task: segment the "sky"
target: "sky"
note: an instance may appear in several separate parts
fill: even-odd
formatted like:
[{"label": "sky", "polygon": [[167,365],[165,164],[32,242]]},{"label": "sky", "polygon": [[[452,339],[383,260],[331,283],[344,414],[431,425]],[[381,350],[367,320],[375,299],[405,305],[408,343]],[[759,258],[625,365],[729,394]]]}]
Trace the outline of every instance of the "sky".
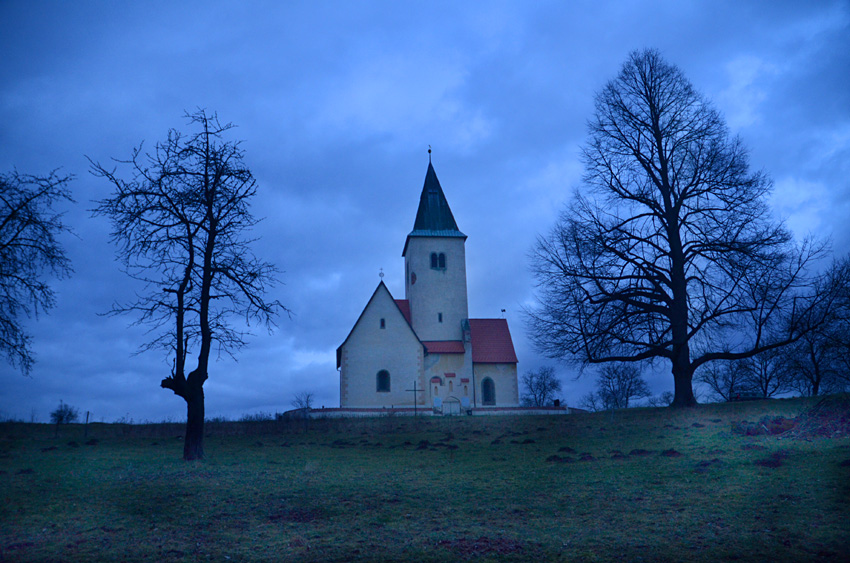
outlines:
[{"label": "sky", "polygon": [[[76,272],[70,278],[51,282],[58,298],[55,309],[27,322],[37,362],[30,377],[0,363],[0,418],[46,421],[61,399],[97,421],[179,421],[185,418],[185,402],[158,386],[172,362],[160,352],[135,353],[146,337],[144,328],[130,326],[132,317],[103,317],[113,303],[130,301],[136,289],[117,265],[106,218],[90,216],[95,201],[110,196],[110,184],[89,174],[89,161],[125,160],[140,143],[152,148],[172,128],[189,132],[184,113],[202,107],[237,126],[228,139],[243,141],[245,160],[257,179],[255,254],[281,268],[281,284],[269,294],[291,309],[272,334],[258,329],[235,360],[223,356],[212,363],[205,388],[207,417],[284,412],[297,392],[313,392],[316,406],[339,406],[339,379],[334,356],[379,282],[379,271],[395,298],[404,298],[402,247],[413,224],[431,149],[434,167],[466,243],[469,313],[474,318],[500,317],[505,309],[519,360],[519,374],[550,364],[563,381],[563,398],[573,407],[593,385],[592,377],[539,355],[528,338],[522,310],[535,302],[529,255],[537,237],[548,232],[582,180],[581,152],[596,93],[615,76],[631,50],[656,47],[723,113],[729,128],[749,149],[752,169],[763,169],[774,179],[773,210],[799,238],[809,235],[831,239],[835,255],[847,254],[850,238],[850,2],[747,1],[329,2],[219,1],[155,2],[0,0],[0,171],[43,175],[55,169],[75,177],[70,186],[76,202],[62,207],[75,234],[61,239]],[[655,393],[672,390],[672,375],[663,371],[646,376]]]}]

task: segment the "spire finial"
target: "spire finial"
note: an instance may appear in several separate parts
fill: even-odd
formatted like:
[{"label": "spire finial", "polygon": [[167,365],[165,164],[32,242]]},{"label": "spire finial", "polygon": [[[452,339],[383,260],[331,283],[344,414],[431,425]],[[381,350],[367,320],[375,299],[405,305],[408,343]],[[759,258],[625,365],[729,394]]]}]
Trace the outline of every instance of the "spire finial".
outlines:
[{"label": "spire finial", "polygon": [[379,276],[381,279],[381,280],[383,279],[385,274],[384,275],[383,268],[380,268],[379,271]]},{"label": "spire finial", "polygon": [[429,165],[431,162],[431,154],[432,152],[431,145],[428,145],[429,149],[428,147],[429,161]]}]

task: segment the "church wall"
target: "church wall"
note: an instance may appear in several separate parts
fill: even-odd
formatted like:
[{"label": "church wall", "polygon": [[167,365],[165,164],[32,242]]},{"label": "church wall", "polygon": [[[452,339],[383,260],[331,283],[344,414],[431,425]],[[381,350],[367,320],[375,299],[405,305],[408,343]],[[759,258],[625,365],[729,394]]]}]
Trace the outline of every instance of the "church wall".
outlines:
[{"label": "church wall", "polygon": [[[353,331],[343,346],[340,370],[340,403],[342,407],[374,407],[413,406],[413,393],[409,392],[416,380],[418,388],[425,388],[422,375],[423,347],[411,330],[387,291],[377,296],[370,302]],[[377,391],[377,374],[381,369],[390,373],[390,391]],[[420,406],[425,404],[425,393],[418,393]],[[385,321],[385,329],[379,328],[382,317]]]},{"label": "church wall", "polygon": [[477,406],[484,406],[483,401],[484,394],[483,390],[484,380],[489,377],[495,385],[495,407],[519,406],[519,397],[516,364],[492,364],[476,363],[473,367],[476,389]]},{"label": "church wall", "polygon": [[[473,389],[471,374],[464,371],[464,354],[428,354],[425,360],[425,380],[428,385],[427,394],[429,405],[434,405],[433,398],[438,396],[444,401],[451,396],[459,400],[466,395],[472,405]],[[432,382],[432,377],[440,377],[440,383]],[[454,373],[454,377],[445,375]],[[463,393],[466,387],[466,394]]]},{"label": "church wall", "polygon": [[[466,279],[464,237],[426,237],[411,237],[408,242],[405,255],[406,281],[406,297],[410,303],[412,321],[414,329],[422,341],[462,340],[461,321],[468,318],[467,288]],[[431,268],[431,253],[446,254],[446,268]],[[438,318],[442,312],[442,323]]]}]

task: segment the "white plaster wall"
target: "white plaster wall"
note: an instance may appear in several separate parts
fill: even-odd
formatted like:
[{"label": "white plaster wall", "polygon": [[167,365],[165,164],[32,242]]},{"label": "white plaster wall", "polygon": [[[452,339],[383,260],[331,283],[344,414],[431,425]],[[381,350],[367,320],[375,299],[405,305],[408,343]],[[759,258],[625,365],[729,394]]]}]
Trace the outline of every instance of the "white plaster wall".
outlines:
[{"label": "white plaster wall", "polygon": [[[425,360],[425,380],[428,385],[427,395],[429,399],[428,404],[432,406],[434,397],[439,397],[444,401],[451,396],[460,400],[464,395],[464,385],[468,385],[467,394],[471,405],[473,392],[471,374],[464,371],[464,354],[429,354]],[[442,378],[442,384],[437,384],[430,382],[433,375]],[[467,384],[460,383],[463,378],[470,379]],[[448,373],[454,373],[455,377],[451,378],[444,375]]]},{"label": "white plaster wall", "polygon": [[[410,237],[405,254],[406,282],[406,298],[409,299],[413,327],[420,339],[425,341],[462,340],[461,321],[468,318],[468,309],[465,261],[465,239],[458,237]],[[432,269],[430,259],[431,253],[444,253],[446,257],[446,266],[444,270]],[[438,322],[438,313],[443,313],[443,323]],[[416,277],[415,283],[411,283],[414,273]]]},{"label": "white plaster wall", "polygon": [[[380,288],[367,306],[354,329],[342,347],[340,378],[340,403],[342,407],[367,407],[414,406],[414,393],[408,391],[416,382],[417,388],[426,389],[423,374],[423,347],[411,330],[386,288]],[[376,388],[377,372],[383,369],[390,373],[391,383],[391,392],[378,392]],[[426,405],[427,392],[418,393],[418,405]],[[380,329],[380,318],[385,318],[386,329]]]},{"label": "white plaster wall", "polygon": [[473,367],[475,378],[477,406],[482,407],[483,403],[482,383],[485,378],[489,377],[493,380],[495,387],[495,407],[510,407],[519,405],[519,399],[517,373],[517,364],[490,364],[476,363]]}]

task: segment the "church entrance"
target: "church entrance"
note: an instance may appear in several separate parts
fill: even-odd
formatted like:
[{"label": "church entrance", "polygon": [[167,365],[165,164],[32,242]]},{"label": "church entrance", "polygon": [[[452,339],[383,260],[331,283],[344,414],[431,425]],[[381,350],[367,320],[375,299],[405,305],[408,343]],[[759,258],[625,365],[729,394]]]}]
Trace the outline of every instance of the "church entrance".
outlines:
[{"label": "church entrance", "polygon": [[482,404],[486,406],[494,406],[496,402],[495,401],[495,384],[491,378],[487,377],[482,382]]},{"label": "church entrance", "polygon": [[453,396],[451,396],[446,398],[445,403],[444,401],[443,406],[442,415],[459,415],[461,412],[461,403],[459,399]]}]

